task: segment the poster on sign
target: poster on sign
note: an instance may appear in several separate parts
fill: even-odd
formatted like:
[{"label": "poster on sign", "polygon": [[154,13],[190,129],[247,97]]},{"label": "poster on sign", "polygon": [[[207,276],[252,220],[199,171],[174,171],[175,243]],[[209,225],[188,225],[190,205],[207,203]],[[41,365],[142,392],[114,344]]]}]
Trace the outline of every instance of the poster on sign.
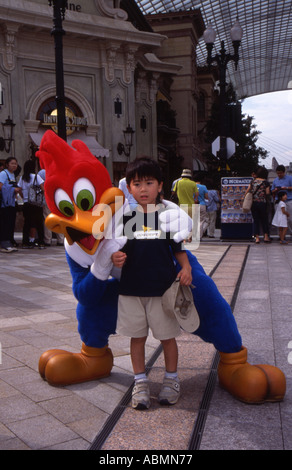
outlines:
[{"label": "poster on sign", "polygon": [[252,239],[252,228],[253,220],[251,212],[245,214],[242,209],[242,205],[245,193],[252,179],[251,177],[223,177],[221,180],[221,239]]}]

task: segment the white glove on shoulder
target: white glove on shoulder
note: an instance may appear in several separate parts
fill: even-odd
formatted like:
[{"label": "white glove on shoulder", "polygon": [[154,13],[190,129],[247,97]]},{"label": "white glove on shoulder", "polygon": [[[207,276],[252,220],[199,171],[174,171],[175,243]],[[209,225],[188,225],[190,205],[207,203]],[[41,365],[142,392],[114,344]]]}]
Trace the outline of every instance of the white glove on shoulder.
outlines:
[{"label": "white glove on shoulder", "polygon": [[113,264],[111,258],[112,254],[119,250],[126,244],[127,240],[127,236],[122,236],[123,230],[122,217],[123,213],[127,210],[127,201],[114,215],[110,224],[105,233],[105,238],[101,241],[99,246],[96,252],[95,260],[91,266],[91,273],[97,278],[101,280],[106,280],[110,275],[113,268]]},{"label": "white glove on shoulder", "polygon": [[179,206],[171,202],[172,201],[162,200],[162,203],[166,206],[166,210],[159,215],[159,219],[161,223],[161,227],[164,232],[173,232],[174,234],[173,238],[175,242],[179,243],[188,238],[192,232],[193,227],[193,223],[192,219],[188,216],[186,212],[182,210]]}]

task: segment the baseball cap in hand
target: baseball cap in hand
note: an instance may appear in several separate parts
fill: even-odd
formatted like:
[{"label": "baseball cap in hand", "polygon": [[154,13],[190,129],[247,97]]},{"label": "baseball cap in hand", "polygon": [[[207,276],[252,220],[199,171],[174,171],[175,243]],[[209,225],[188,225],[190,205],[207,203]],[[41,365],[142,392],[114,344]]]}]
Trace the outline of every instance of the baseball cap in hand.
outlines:
[{"label": "baseball cap in hand", "polygon": [[175,315],[178,322],[182,329],[186,331],[191,333],[195,332],[198,328],[200,323],[199,316],[196,309],[194,304],[192,292],[190,287],[181,285],[178,278],[162,296],[162,305],[163,309],[167,314],[171,315]]}]

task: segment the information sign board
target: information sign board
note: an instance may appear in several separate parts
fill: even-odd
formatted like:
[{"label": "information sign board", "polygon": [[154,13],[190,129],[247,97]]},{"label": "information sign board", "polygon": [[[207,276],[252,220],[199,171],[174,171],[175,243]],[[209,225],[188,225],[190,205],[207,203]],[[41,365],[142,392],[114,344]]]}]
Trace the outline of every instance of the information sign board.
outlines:
[{"label": "information sign board", "polygon": [[252,238],[252,230],[253,220],[251,212],[245,214],[242,209],[242,204],[245,193],[252,179],[251,177],[225,177],[221,179],[221,239],[248,239]]}]

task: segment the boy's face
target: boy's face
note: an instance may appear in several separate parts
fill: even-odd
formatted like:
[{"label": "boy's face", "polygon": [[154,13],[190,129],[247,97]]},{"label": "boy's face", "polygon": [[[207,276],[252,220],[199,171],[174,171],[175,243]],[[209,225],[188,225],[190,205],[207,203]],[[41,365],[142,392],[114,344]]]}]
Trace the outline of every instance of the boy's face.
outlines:
[{"label": "boy's face", "polygon": [[140,179],[136,176],[130,183],[128,187],[129,192],[131,193],[138,203],[143,209],[146,213],[147,209],[147,205],[151,205],[156,204],[156,200],[159,193],[161,192],[163,184],[162,181],[160,184],[155,178],[151,177]]}]

